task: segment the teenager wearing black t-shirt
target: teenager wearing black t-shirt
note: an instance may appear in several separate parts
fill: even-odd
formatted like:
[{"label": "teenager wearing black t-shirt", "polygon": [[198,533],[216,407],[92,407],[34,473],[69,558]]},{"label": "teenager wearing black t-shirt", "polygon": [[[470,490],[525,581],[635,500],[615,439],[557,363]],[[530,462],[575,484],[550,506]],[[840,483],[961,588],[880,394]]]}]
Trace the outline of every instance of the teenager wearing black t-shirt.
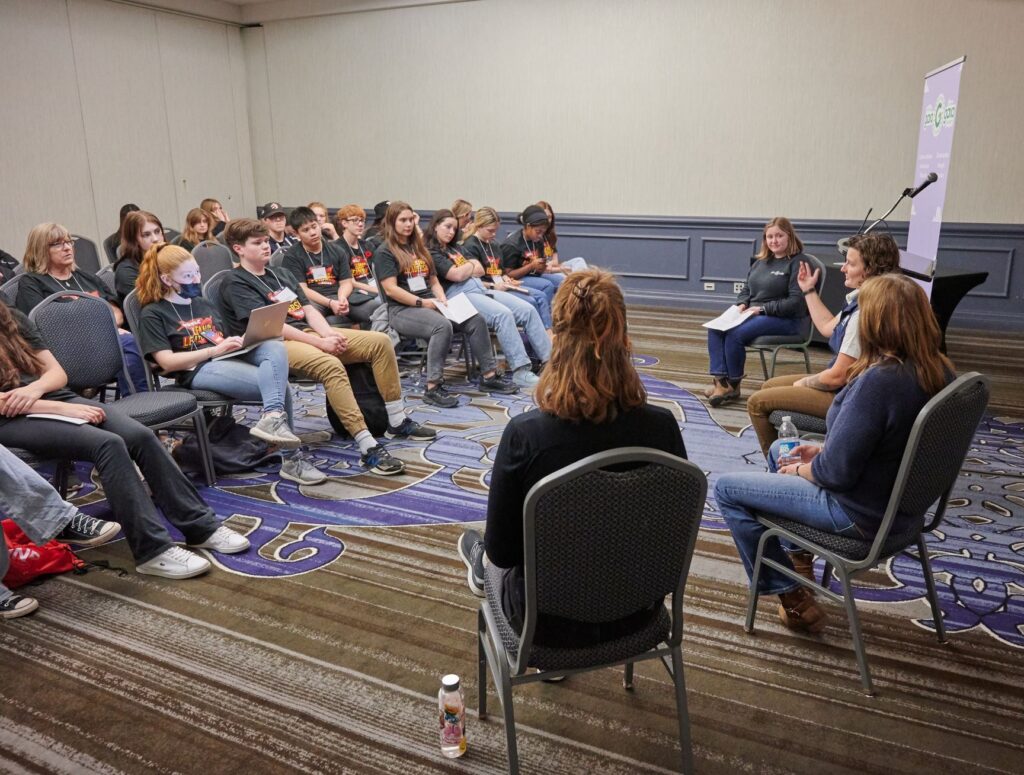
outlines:
[{"label": "teenager wearing black t-shirt", "polygon": [[198,245],[206,240],[213,240],[215,236],[212,229],[214,217],[201,208],[194,208],[187,213],[184,228],[176,244],[190,252]]},{"label": "teenager wearing black t-shirt", "polygon": [[120,374],[117,383],[122,396],[135,392],[145,392],[148,388],[145,372],[135,337],[123,327],[124,318],[116,297],[99,277],[76,267],[74,255],[74,240],[63,226],[53,223],[46,223],[35,226],[28,236],[24,261],[25,273],[19,283],[16,306],[26,314],[52,294],[70,290],[84,293],[103,299],[110,305],[119,329],[119,344],[124,355],[131,387]]},{"label": "teenager wearing black t-shirt", "polygon": [[252,310],[279,301],[290,301],[287,320],[282,332],[290,368],[324,384],[328,402],[359,447],[362,465],[372,472],[382,475],[401,474],[405,469],[404,463],[391,455],[370,433],[352,391],[344,363],[369,363],[388,415],[387,438],[419,440],[429,440],[437,436],[435,431],[413,421],[405,413],[394,350],[387,335],[376,332],[332,328],[306,297],[301,287],[288,271],[269,267],[270,251],[265,226],[249,219],[235,219],[225,231],[225,240],[240,262],[221,287],[228,331],[232,335],[243,333]]},{"label": "teenager wearing black t-shirt", "polygon": [[268,232],[270,249],[272,254],[280,250],[285,250],[291,246],[298,243],[299,239],[287,232],[287,215],[285,210],[278,202],[270,202],[261,207],[259,217]]},{"label": "teenager wearing black t-shirt", "polygon": [[544,210],[536,205],[530,205],[517,218],[522,228],[511,233],[503,242],[503,265],[506,272],[527,286],[542,291],[550,302],[564,277],[561,269],[549,268],[544,249],[544,236],[549,224],[548,217]]},{"label": "teenager wearing black t-shirt", "polygon": [[[388,299],[390,324],[401,336],[427,340],[427,383],[423,398],[424,402],[447,408],[457,405],[458,399],[443,387],[444,362],[451,345],[454,324],[436,309],[435,301],[446,302],[446,296],[437,276],[433,262],[416,227],[416,214],[408,204],[396,201],[390,204],[385,214],[383,230],[384,241],[375,251],[373,259],[375,276]],[[480,390],[503,394],[515,393],[518,388],[503,381],[498,375],[486,323],[482,316],[474,315],[457,326],[469,339],[471,350],[481,367]]]},{"label": "teenager wearing black t-shirt", "polygon": [[163,228],[159,218],[150,212],[139,210],[126,214],[121,230],[120,255],[114,265],[115,279],[115,288],[118,304],[123,303],[125,297],[134,290],[140,264],[143,256],[150,247],[164,241]]},{"label": "teenager wearing black t-shirt", "polygon": [[365,212],[359,205],[351,204],[340,208],[337,214],[337,223],[342,236],[334,243],[347,255],[353,283],[353,291],[349,298],[350,306],[359,308],[356,312],[369,320],[382,303],[371,270],[373,247],[362,238],[365,227]]}]

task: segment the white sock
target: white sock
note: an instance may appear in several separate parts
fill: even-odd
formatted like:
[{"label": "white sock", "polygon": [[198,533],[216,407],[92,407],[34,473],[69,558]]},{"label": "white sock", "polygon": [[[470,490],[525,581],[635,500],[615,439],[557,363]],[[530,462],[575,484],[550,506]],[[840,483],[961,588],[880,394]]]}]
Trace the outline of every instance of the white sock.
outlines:
[{"label": "white sock", "polygon": [[377,445],[377,442],[369,431],[364,429],[355,435],[355,440],[358,445],[361,454],[366,454],[371,449]]},{"label": "white sock", "polygon": [[385,407],[388,417],[388,422],[391,427],[399,427],[405,419],[404,403],[402,399],[397,400],[385,403]]}]

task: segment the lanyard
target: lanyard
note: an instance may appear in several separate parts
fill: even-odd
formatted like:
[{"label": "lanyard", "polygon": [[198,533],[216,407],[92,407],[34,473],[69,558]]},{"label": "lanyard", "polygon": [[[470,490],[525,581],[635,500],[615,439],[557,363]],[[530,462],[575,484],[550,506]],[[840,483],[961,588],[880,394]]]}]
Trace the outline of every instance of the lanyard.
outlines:
[{"label": "lanyard", "polygon": [[312,266],[318,266],[322,268],[324,265],[324,254],[326,247],[322,242],[321,251],[316,255],[319,259],[319,264],[316,263],[313,256],[303,246],[303,250],[310,262]]},{"label": "lanyard", "polygon": [[245,270],[262,284],[266,289],[272,293],[283,290],[284,286],[281,280],[276,275],[271,268],[267,267],[266,271],[272,276],[273,276],[279,287],[277,289],[273,288],[264,282],[261,276],[251,272],[247,269]]}]

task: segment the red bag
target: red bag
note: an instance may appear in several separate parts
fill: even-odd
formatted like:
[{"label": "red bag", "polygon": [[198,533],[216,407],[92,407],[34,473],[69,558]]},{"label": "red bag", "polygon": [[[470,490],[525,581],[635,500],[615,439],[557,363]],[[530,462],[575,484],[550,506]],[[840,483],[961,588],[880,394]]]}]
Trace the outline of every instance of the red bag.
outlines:
[{"label": "red bag", "polygon": [[86,563],[78,558],[67,545],[51,540],[41,547],[33,543],[11,519],[2,520],[3,533],[9,555],[9,567],[2,583],[9,588],[13,589],[23,586],[38,577],[82,570],[86,567]]}]

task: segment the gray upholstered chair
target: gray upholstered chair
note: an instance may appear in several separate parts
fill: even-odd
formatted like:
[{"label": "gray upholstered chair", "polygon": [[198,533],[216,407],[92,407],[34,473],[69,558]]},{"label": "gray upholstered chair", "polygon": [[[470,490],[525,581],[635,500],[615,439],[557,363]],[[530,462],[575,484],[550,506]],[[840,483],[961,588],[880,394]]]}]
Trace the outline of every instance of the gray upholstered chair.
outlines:
[{"label": "gray upholstered chair", "polygon": [[115,274],[112,266],[108,264],[104,266],[96,273],[96,277],[101,280],[104,284],[112,293],[116,293],[115,280]]},{"label": "gray upholstered chair", "polygon": [[[765,380],[774,377],[777,357],[781,350],[793,350],[802,352],[804,359],[806,372],[810,373],[811,369],[808,351],[814,332],[814,327],[809,315],[803,322],[803,328],[799,334],[791,336],[764,336],[754,339],[746,347],[758,351]],[[814,268],[820,270],[819,279],[816,286],[819,297],[823,290],[826,277],[826,269],[823,263],[817,257],[805,253],[805,257]],[[772,353],[770,371],[766,363],[765,354],[768,350]]]},{"label": "gray upholstered chair", "polygon": [[[526,609],[522,632],[516,632],[501,606],[503,571],[493,565],[485,567],[485,597],[478,614],[479,716],[487,717],[487,670],[492,675],[503,710],[510,772],[519,772],[512,690],[517,685],[621,664],[625,665],[625,688],[631,689],[634,662],[659,658],[668,671],[675,690],[683,771],[693,771],[681,645],[683,629],[683,594],[706,497],[707,481],[702,471],[692,463],[657,450],[635,447],[615,449],[592,455],[542,479],[528,493],[524,507],[524,566]],[[538,613],[583,622],[610,622],[654,605],[659,606],[652,622],[630,635],[582,648],[542,646],[534,642]],[[671,594],[670,610],[661,601]]]},{"label": "gray upholstered chair", "polygon": [[[921,410],[911,431],[888,504],[875,537],[869,541],[828,533],[780,516],[759,514],[757,520],[767,528],[760,540],[754,566],[745,629],[752,633],[758,598],[757,585],[762,565],[767,565],[831,600],[845,605],[863,686],[869,695],[874,693],[863,644],[851,581],[856,574],[869,570],[892,556],[915,549],[921,565],[939,642],[945,642],[943,622],[929,561],[925,535],[935,530],[942,521],[949,496],[988,402],[990,390],[987,377],[972,371],[960,377],[932,398]],[[816,583],[762,555],[766,541],[783,538],[825,560],[822,582]],[[913,516],[911,526],[894,535],[891,530],[897,514]],[[834,571],[843,593],[837,595],[828,587]],[[934,511],[929,518],[928,510],[933,507]]]},{"label": "gray upholstered chair", "polygon": [[217,273],[223,270],[230,270],[233,266],[233,253],[228,247],[212,240],[207,240],[202,242],[193,249],[192,254],[198,265],[203,279],[211,278]]},{"label": "gray upholstered chair", "polygon": [[78,268],[90,273],[95,274],[101,269],[101,263],[97,247],[95,242],[88,238],[77,235],[71,235],[75,242],[74,255],[75,263]]},{"label": "gray upholstered chair", "polygon": [[10,280],[0,286],[0,301],[14,308],[18,292],[19,285],[24,273],[16,273]]}]

